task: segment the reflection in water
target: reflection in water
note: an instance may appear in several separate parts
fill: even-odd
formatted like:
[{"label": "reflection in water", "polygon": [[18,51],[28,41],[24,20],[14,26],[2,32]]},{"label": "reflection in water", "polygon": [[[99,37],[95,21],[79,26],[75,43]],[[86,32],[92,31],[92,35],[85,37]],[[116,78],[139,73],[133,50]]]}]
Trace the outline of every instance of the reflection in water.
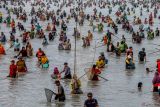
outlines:
[{"label": "reflection in water", "polygon": [[135,74],[134,70],[126,70],[125,72],[127,77],[130,78],[128,77],[133,76],[134,72]]},{"label": "reflection in water", "polygon": [[9,82],[9,89],[11,89],[11,90],[15,88],[18,84],[18,79],[16,78],[8,78]]},{"label": "reflection in water", "polygon": [[88,81],[87,84],[87,86],[90,86],[92,88],[96,87],[100,85],[100,83],[99,85],[100,81]]},{"label": "reflection in water", "polygon": [[52,103],[48,102],[46,103],[46,107],[52,107]]},{"label": "reflection in water", "polygon": [[152,96],[153,94],[153,98],[152,98],[155,106],[158,107],[160,107],[160,97],[158,93],[153,93]]},{"label": "reflection in water", "polygon": [[57,101],[50,103],[48,102],[46,103],[46,107],[65,107],[65,103],[61,102],[63,103],[59,102],[55,102]]}]

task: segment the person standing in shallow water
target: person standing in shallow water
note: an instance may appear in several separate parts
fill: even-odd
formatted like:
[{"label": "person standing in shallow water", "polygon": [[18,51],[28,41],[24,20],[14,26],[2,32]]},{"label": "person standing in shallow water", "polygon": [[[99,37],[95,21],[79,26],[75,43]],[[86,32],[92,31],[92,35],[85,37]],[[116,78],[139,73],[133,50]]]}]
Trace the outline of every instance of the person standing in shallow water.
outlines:
[{"label": "person standing in shallow water", "polygon": [[[22,47],[21,51],[19,52],[19,54],[16,56],[15,57],[18,57],[19,55],[20,57],[28,57],[28,55],[27,55],[27,50],[25,49],[25,47]],[[21,55],[21,56],[20,56]]]},{"label": "person standing in shallow water", "polygon": [[71,81],[71,85],[70,83],[71,87],[71,94],[83,94],[82,90],[81,89],[81,83],[80,78],[79,80],[76,74],[75,75],[74,73],[73,78]]},{"label": "person standing in shallow water", "polygon": [[17,74],[17,65],[16,65],[14,60],[12,60],[11,63],[10,68],[9,66],[10,71],[8,76],[6,77],[16,78]]},{"label": "person standing in shallow water", "polygon": [[0,44],[0,55],[5,55],[6,54],[5,49],[1,43]]},{"label": "person standing in shallow water", "polygon": [[145,61],[146,63],[146,55],[145,48],[142,48],[142,52],[141,50],[138,55],[139,59],[139,62],[144,62]]},{"label": "person standing in shallow water", "polygon": [[93,65],[92,70],[91,68],[91,72],[93,76],[94,77],[90,79],[93,81],[98,81],[99,80],[98,76],[101,72],[97,67],[96,69],[96,65]]},{"label": "person standing in shallow water", "polygon": [[64,79],[71,79],[72,78],[71,73],[70,67],[69,67],[67,62],[64,63],[64,68],[62,72],[65,72]]},{"label": "person standing in shallow water", "polygon": [[18,61],[16,63],[17,67],[17,71],[20,72],[27,72],[27,67],[25,61],[21,58],[23,57],[19,57]]},{"label": "person standing in shallow water", "polygon": [[33,56],[33,50],[32,45],[28,42],[26,46],[27,55],[29,56]]},{"label": "person standing in shallow water", "polygon": [[55,83],[57,87],[58,91],[56,94],[55,99],[56,100],[60,100],[58,101],[64,102],[65,100],[65,95],[63,86],[61,85],[59,80],[56,80]]},{"label": "person standing in shallow water", "polygon": [[159,92],[159,96],[160,94],[160,88],[159,90],[160,84],[160,73],[159,72],[155,72],[155,73],[154,77],[152,81],[153,87],[153,92]]},{"label": "person standing in shallow water", "polygon": [[100,107],[98,106],[98,102],[95,98],[94,100],[92,93],[88,93],[87,95],[88,99],[84,102],[84,107]]},{"label": "person standing in shallow water", "polygon": [[14,51],[19,51],[20,49],[20,43],[18,39],[15,39],[17,40],[13,43],[14,47]]}]

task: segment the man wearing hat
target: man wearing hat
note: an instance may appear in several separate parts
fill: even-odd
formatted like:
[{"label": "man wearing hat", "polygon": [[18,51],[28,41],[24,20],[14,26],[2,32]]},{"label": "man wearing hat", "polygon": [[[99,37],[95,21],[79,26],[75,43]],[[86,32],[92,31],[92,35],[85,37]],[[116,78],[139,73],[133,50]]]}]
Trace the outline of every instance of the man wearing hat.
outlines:
[{"label": "man wearing hat", "polygon": [[17,67],[14,60],[12,60],[11,63],[10,68],[9,66],[10,71],[8,76],[6,77],[16,78],[17,72]]},{"label": "man wearing hat", "polygon": [[84,105],[84,107],[100,107],[98,106],[98,102],[95,98],[94,100],[93,96],[91,92],[87,94],[88,98],[85,102]]}]

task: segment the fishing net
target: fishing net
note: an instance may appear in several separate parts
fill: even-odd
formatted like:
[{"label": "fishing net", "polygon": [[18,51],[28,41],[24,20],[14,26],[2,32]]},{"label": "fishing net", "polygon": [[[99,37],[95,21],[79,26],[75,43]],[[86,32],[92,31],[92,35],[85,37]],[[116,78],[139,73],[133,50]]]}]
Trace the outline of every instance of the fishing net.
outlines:
[{"label": "fishing net", "polygon": [[94,75],[91,71],[91,69],[89,68],[85,68],[84,70],[86,73],[88,79],[91,80],[92,80],[92,79]]},{"label": "fishing net", "polygon": [[53,94],[55,94],[52,90],[45,88],[44,91],[45,89],[45,94],[48,102],[52,102],[51,101]]}]

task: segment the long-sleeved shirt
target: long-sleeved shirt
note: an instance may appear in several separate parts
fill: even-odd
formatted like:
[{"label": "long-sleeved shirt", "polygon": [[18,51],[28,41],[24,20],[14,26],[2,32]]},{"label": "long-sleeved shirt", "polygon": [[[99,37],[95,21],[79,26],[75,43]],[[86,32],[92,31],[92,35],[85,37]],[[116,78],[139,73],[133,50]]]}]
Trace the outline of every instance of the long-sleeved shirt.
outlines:
[{"label": "long-sleeved shirt", "polygon": [[65,72],[65,76],[72,74],[71,73],[70,67],[64,67],[63,73],[64,72]]}]

